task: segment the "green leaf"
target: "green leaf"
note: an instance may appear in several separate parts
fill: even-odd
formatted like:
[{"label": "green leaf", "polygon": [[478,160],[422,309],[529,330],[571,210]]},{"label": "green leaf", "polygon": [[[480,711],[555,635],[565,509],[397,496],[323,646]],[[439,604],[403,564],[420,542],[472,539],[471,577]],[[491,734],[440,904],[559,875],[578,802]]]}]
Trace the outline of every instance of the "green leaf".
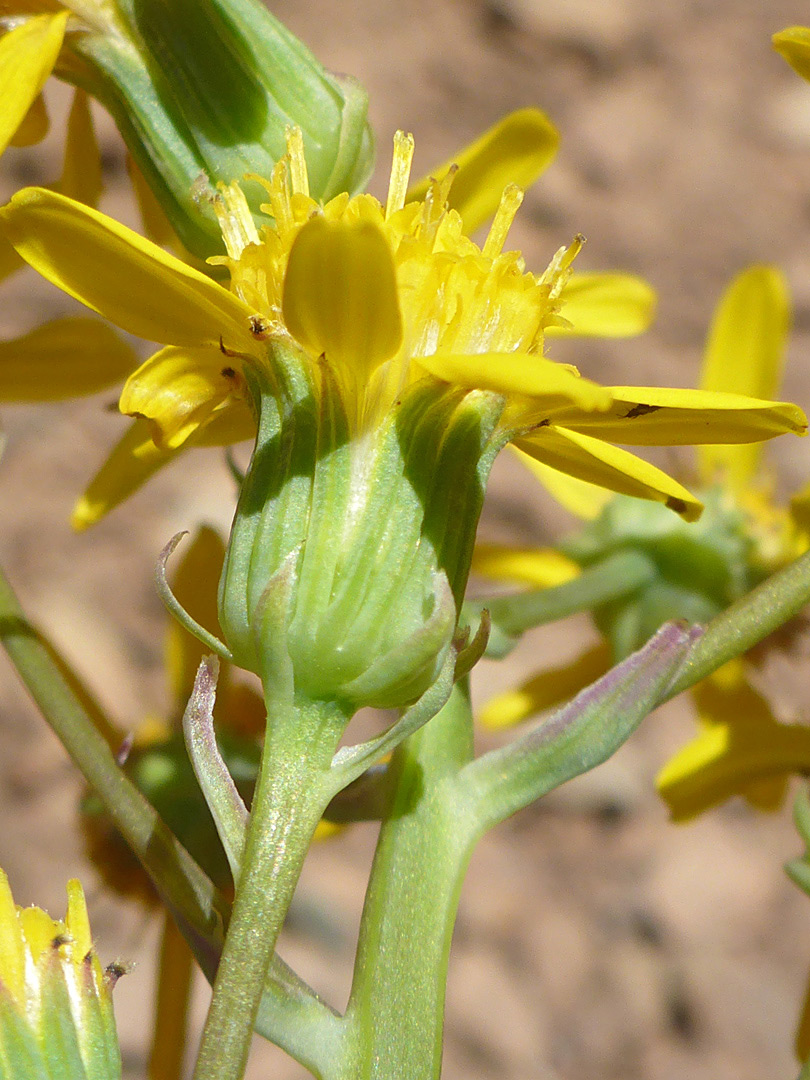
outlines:
[{"label": "green leaf", "polygon": [[219,665],[216,657],[208,656],[201,661],[190,698],[183,717],[183,731],[192,766],[213,818],[229,864],[234,881],[238,881],[242,861],[248,817],[248,812],[221,754],[215,737],[213,713]]},{"label": "green leaf", "polygon": [[467,766],[459,775],[459,786],[477,818],[480,831],[486,830],[570,779],[592,769],[610,757],[627,739],[646,715],[656,707],[700,631],[669,622],[646,645],[578,695],[574,700],[523,736],[504,747],[487,753]]}]

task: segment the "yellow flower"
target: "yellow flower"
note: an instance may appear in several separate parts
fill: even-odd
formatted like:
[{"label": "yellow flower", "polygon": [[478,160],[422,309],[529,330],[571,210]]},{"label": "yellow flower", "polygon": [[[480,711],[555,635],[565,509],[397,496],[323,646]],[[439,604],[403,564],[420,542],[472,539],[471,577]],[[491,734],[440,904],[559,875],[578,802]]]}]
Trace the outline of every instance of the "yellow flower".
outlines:
[{"label": "yellow flower", "polygon": [[67,885],[68,905],[65,921],[55,921],[38,907],[16,908],[6,875],[0,869],[0,1071],[6,1080],[89,1080],[114,1080],[122,1074],[110,993],[121,970],[115,965],[103,972],[93,945],[84,897],[80,883],[74,879]]},{"label": "yellow flower", "polygon": [[[768,574],[796,557],[808,547],[808,531],[801,518],[807,504],[806,491],[794,501],[793,513],[771,501],[772,482],[761,466],[762,444],[742,445],[706,445],[698,448],[697,471],[709,509],[709,519],[687,529],[647,511],[644,526],[670,567],[642,587],[641,597],[658,592],[659,605],[650,607],[656,621],[681,614],[684,597],[700,618],[699,602],[687,589],[707,590],[706,618]],[[666,765],[656,782],[675,820],[691,817],[735,794],[743,794],[760,809],[780,806],[789,773],[806,771],[810,757],[810,728],[778,723],[768,703],[751,682],[755,656],[732,662],[691,691],[701,723],[700,734]],[[779,391],[790,314],[787,288],[780,273],[772,267],[754,266],[740,274],[729,286],[716,311],[706,347],[701,382],[703,392],[722,392],[727,386],[764,400]],[[482,709],[481,722],[490,728],[514,724],[566,697],[575,687],[585,685],[610,665],[610,649],[601,645],[565,667],[537,675],[524,685],[495,698]],[[588,540],[563,546],[574,559],[555,551],[517,551],[491,546],[476,553],[473,568],[485,576],[523,582],[546,589],[576,579]],[[643,543],[640,534],[633,538],[637,515],[632,502],[620,503],[590,485],[578,484],[524,458],[540,481],[577,516],[594,522],[593,528],[624,530],[621,544]],[[625,608],[612,608],[610,619],[619,620],[621,611],[642,611],[637,597],[629,596]],[[644,623],[642,613],[634,631],[645,637],[655,627]],[[601,628],[609,631],[604,614],[597,617]],[[701,574],[710,576],[710,582],[697,583]]]},{"label": "yellow flower", "polygon": [[[52,399],[93,392],[119,380],[135,367],[132,355],[106,327],[73,319],[60,321],[0,348],[0,398],[12,401]],[[74,524],[81,529],[95,521],[134,490],[183,447],[229,444],[253,434],[252,421],[238,409],[214,410],[207,418],[195,412],[199,397],[201,376],[196,357],[175,349],[153,358],[152,369],[161,372],[169,360],[175,362],[175,394],[182,385],[183,374],[180,368],[185,362],[188,377],[184,387],[185,411],[170,439],[153,442],[155,427],[137,419],[91,485],[76,510]],[[503,119],[455,158],[451,203],[469,231],[475,229],[497,206],[505,176],[530,185],[546,168],[555,155],[559,135],[540,111],[526,108]],[[582,333],[602,333],[613,336],[639,333],[649,322],[655,298],[647,285],[629,274],[576,275],[567,286]],[[139,386],[148,393],[148,365],[132,385],[133,411],[138,412]],[[208,351],[208,362],[218,371],[226,366],[216,349]],[[448,162],[435,172],[441,178],[452,170]],[[421,182],[408,195],[412,199],[427,186]],[[83,348],[80,331],[82,324],[88,329]],[[207,408],[204,384],[201,405]],[[216,202],[222,208],[222,195]]]},{"label": "yellow flower", "polygon": [[[55,319],[14,340],[0,342],[0,398],[10,402],[55,400],[81,394],[91,394],[120,382],[138,363],[134,352],[111,328],[96,320],[75,317]],[[57,4],[10,4],[0,2],[0,23],[12,27],[0,39],[0,98],[4,103],[0,118],[0,155],[9,145],[22,146],[41,140],[49,126],[41,92],[60,55],[71,15]],[[75,91],[66,129],[62,175],[52,188],[91,206],[97,206],[102,189],[101,161],[88,98],[84,90]],[[0,281],[26,265],[3,236],[0,240]],[[17,18],[38,11],[43,12],[18,22]]]},{"label": "yellow flower", "polygon": [[398,135],[386,206],[369,196],[338,196],[323,207],[309,197],[300,134],[291,131],[288,154],[265,184],[272,223],[257,230],[237,184],[208,194],[220,219],[228,255],[214,258],[231,272],[228,290],[112,220],[72,200],[42,189],[24,189],[1,211],[3,230],[22,256],[52,282],[131,333],[167,345],[130,376],[122,396],[122,410],[149,421],[157,449],[147,449],[143,427],[130,433],[120,484],[115,459],[76,512],[80,525],[90,523],[190,440],[205,438],[226,442],[249,435],[253,423],[245,392],[244,367],[267,365],[268,347],[276,340],[307,354],[316,382],[322,359],[343,390],[358,431],[388,409],[405,386],[428,376],[470,391],[485,391],[505,399],[502,427],[523,451],[555,468],[615,490],[663,501],[690,519],[700,514],[700,503],[659,470],[610,442],[638,444],[760,440],[787,431],[804,432],[806,418],[796,406],[703,391],[627,387],[603,388],[542,356],[546,329],[562,325],[566,283],[581,240],[558,252],[543,275],[527,273],[520,255],[502,248],[522,195],[515,186],[506,187],[485,243],[480,248],[464,235],[460,214],[446,207],[454,173],[430,183],[423,200],[406,202],[412,139]]}]

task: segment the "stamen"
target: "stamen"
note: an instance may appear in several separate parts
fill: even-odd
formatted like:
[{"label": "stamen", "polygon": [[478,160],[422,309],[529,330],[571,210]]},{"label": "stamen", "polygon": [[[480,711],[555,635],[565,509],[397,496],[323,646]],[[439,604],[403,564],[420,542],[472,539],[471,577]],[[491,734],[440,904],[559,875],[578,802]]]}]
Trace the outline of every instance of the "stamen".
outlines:
[{"label": "stamen", "polygon": [[570,275],[570,267],[586,241],[584,235],[578,233],[568,247],[562,247],[556,252],[544,274],[539,279],[540,283],[549,285],[549,297],[552,301],[559,296]]},{"label": "stamen", "polygon": [[444,209],[447,203],[452,185],[459,168],[457,164],[452,164],[443,178],[437,186],[435,195],[437,207]]},{"label": "stamen", "polygon": [[500,254],[516,214],[524,198],[524,191],[515,184],[509,184],[503,192],[500,203],[482,250],[485,256],[492,258]]},{"label": "stamen", "polygon": [[260,238],[245,196],[238,184],[235,182],[229,185],[219,183],[217,192],[209,199],[218,219],[226,249],[230,257],[238,260],[247,246],[260,243]]},{"label": "stamen", "polygon": [[290,175],[293,194],[302,194],[309,197],[308,174],[304,151],[303,136],[301,129],[297,126],[287,126],[285,132],[287,147],[290,163]]},{"label": "stamen", "polygon": [[412,134],[407,134],[401,131],[397,131],[394,137],[394,149],[385,215],[386,220],[404,207],[410,175],[411,166],[414,149],[414,140]]},{"label": "stamen", "polygon": [[289,159],[286,155],[276,163],[273,170],[270,187],[268,188],[270,195],[270,209],[276,225],[277,232],[281,235],[292,227],[293,220],[288,183],[288,173]]}]

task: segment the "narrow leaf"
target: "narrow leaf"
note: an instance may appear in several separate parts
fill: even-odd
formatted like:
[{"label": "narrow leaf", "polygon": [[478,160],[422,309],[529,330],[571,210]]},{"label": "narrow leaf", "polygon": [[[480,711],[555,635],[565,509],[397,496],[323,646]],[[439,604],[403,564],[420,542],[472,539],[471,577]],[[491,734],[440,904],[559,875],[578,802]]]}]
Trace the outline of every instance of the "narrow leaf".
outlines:
[{"label": "narrow leaf", "polygon": [[248,817],[248,812],[222,757],[215,737],[213,713],[219,669],[219,663],[215,655],[202,658],[191,695],[183,717],[183,731],[189,755],[194,771],[212,815],[235,882],[239,881]]},{"label": "narrow leaf", "polygon": [[568,705],[554,713],[542,724],[503,748],[489,752],[468,765],[458,777],[466,800],[474,809],[480,831],[486,830],[570,779],[594,768],[612,755],[628,738],[647,714],[655,708],[700,630],[669,622],[644,647],[583,691]]}]

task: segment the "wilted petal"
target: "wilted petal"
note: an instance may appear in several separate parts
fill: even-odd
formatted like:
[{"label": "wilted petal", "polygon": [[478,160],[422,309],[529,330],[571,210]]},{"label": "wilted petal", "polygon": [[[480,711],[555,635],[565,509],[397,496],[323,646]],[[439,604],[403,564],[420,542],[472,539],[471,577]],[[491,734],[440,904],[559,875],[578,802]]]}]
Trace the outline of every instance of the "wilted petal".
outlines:
[{"label": "wilted petal", "polygon": [[131,374],[122,391],[119,404],[121,412],[133,416],[139,416],[150,421],[153,438],[158,446],[174,450],[184,443],[239,386],[239,377],[219,348],[211,346],[195,349],[170,346],[159,351],[142,364]]}]

